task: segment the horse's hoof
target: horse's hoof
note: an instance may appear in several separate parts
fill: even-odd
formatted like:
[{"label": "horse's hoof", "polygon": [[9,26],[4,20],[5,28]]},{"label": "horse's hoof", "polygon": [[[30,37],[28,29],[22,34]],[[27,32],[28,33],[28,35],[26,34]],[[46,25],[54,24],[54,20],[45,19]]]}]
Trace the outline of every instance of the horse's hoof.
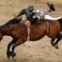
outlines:
[{"label": "horse's hoof", "polygon": [[52,46],[55,46],[53,45],[55,44],[51,43]]},{"label": "horse's hoof", "polygon": [[50,42],[53,47],[54,45],[54,43]]},{"label": "horse's hoof", "polygon": [[55,48],[58,49],[59,48],[58,45],[55,45]]},{"label": "horse's hoof", "polygon": [[58,47],[54,47],[57,49],[58,49]]},{"label": "horse's hoof", "polygon": [[7,58],[9,59],[11,55],[12,52],[10,51],[8,52],[7,53]]},{"label": "horse's hoof", "polygon": [[12,56],[13,59],[16,55],[16,53],[13,53]]}]

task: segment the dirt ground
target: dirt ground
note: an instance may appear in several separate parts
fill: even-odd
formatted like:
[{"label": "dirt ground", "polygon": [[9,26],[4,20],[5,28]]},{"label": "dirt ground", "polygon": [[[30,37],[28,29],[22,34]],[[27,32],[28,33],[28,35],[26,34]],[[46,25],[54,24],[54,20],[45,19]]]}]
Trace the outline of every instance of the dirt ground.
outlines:
[{"label": "dirt ground", "polygon": [[[51,46],[50,41],[51,39],[46,36],[43,38],[39,40],[34,42],[30,41],[26,41],[26,42],[15,49],[15,51],[17,54],[15,58],[15,61],[12,60],[12,57],[11,60],[8,60],[6,56],[6,51],[8,43],[13,39],[9,36],[4,36],[1,42],[0,43],[0,62],[58,62],[62,62],[62,39],[59,43],[59,49],[58,50]],[[14,17],[13,14],[16,14],[17,16],[18,12],[20,12],[21,9],[26,7],[30,4],[33,4],[35,6],[35,10],[38,9],[40,9],[42,7],[46,8],[47,7],[46,3],[47,1],[50,2],[54,3],[56,7],[56,11],[51,15],[54,16],[62,15],[62,0],[39,0],[41,1],[35,0],[0,0],[0,25],[2,25],[6,23],[8,21]]]}]

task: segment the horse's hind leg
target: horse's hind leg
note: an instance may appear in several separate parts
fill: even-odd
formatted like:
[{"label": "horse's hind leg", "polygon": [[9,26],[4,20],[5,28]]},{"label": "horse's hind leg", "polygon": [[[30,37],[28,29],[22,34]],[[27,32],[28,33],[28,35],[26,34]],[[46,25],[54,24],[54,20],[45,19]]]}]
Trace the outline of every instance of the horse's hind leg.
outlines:
[{"label": "horse's hind leg", "polygon": [[8,59],[11,55],[10,47],[16,42],[14,39],[8,44],[7,49],[7,57]]},{"label": "horse's hind leg", "polygon": [[62,34],[59,34],[57,37],[57,39],[55,43],[54,44],[55,48],[58,49],[58,43],[61,39],[62,38]]},{"label": "horse's hind leg", "polygon": [[52,38],[51,43],[52,46],[54,46],[54,42],[55,38]]},{"label": "horse's hind leg", "polygon": [[16,55],[16,53],[14,53],[15,48],[21,44],[25,42],[25,41],[18,40],[12,47],[12,57],[14,58]]}]

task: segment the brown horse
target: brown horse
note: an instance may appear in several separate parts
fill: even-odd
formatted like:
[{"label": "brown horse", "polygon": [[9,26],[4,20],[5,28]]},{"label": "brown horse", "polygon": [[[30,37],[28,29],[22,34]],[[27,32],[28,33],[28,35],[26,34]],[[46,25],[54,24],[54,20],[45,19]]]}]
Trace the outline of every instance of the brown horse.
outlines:
[{"label": "brown horse", "polygon": [[[7,50],[7,57],[9,58],[11,55],[14,59],[14,57],[16,54],[14,52],[15,47],[17,47],[19,45],[24,43],[25,42],[26,42],[28,34],[27,36],[27,28],[25,24],[23,23],[18,23],[14,22],[16,23],[12,22],[11,24],[12,19],[11,21],[2,26],[0,26],[0,41],[2,39],[4,35],[8,35],[14,38],[13,39],[8,45]],[[30,33],[30,40],[33,41],[37,40],[45,36],[46,35],[52,39],[53,41],[56,37],[57,38],[58,35],[60,31],[60,25],[58,21],[52,22],[51,21],[47,22],[43,21],[39,21],[39,22],[35,24],[31,24],[30,30],[31,28]],[[10,51],[10,47],[12,46],[12,51]],[[13,20],[14,20],[14,19],[13,18]],[[52,43],[52,42],[51,41],[51,43]]]},{"label": "brown horse", "polygon": [[[28,34],[27,36],[27,28],[25,24],[23,23],[18,23],[14,22],[16,23],[12,22],[14,23],[9,22],[8,23],[4,24],[6,25],[0,26],[0,41],[2,39],[4,35],[8,35],[12,37],[14,39],[8,44],[7,51],[7,57],[9,58],[11,55],[14,59],[14,57],[16,54],[14,52],[15,47],[19,46],[19,45],[24,43],[25,42],[26,42]],[[45,36],[46,35],[52,39],[51,44],[54,45],[53,42],[55,39],[56,38],[60,39],[59,38],[61,29],[60,31],[60,23],[57,21],[52,22],[50,21],[46,21],[48,22],[42,21],[41,20],[37,23],[33,24],[31,24],[30,30],[31,28],[30,33],[30,39],[31,41],[35,41]],[[10,51],[10,47],[12,46],[12,51]],[[58,39],[57,41],[59,41]],[[13,21],[13,20],[12,19],[12,21]],[[60,38],[61,38],[61,37],[60,36]]]}]

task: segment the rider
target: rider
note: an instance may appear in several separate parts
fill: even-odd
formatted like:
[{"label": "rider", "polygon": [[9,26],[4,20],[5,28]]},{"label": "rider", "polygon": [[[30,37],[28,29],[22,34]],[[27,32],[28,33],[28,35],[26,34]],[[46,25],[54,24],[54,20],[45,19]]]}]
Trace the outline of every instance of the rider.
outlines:
[{"label": "rider", "polygon": [[17,16],[17,17],[21,16],[25,14],[27,19],[30,20],[32,18],[34,7],[33,5],[30,5],[26,8],[21,10],[21,11]]},{"label": "rider", "polygon": [[[25,17],[24,17],[24,20],[22,19],[22,22],[24,22],[27,27],[28,35],[29,36],[30,33],[30,21],[32,20],[32,17],[33,17],[33,10],[34,10],[34,6],[33,5],[29,5],[26,9],[22,9],[21,12],[16,16],[17,18],[21,16],[24,15]],[[28,40],[29,40],[29,37],[28,37]],[[23,17],[22,18],[23,18]]]},{"label": "rider", "polygon": [[[45,9],[37,10],[36,13],[38,13],[40,17],[38,17],[38,19],[51,20],[52,20],[52,21],[61,19],[62,17],[58,16],[60,17],[56,17],[54,18],[49,15],[51,12],[55,11],[55,8],[53,4],[51,4],[47,3],[47,4],[49,7],[49,9]],[[34,16],[34,18],[35,18],[35,17]]]}]

